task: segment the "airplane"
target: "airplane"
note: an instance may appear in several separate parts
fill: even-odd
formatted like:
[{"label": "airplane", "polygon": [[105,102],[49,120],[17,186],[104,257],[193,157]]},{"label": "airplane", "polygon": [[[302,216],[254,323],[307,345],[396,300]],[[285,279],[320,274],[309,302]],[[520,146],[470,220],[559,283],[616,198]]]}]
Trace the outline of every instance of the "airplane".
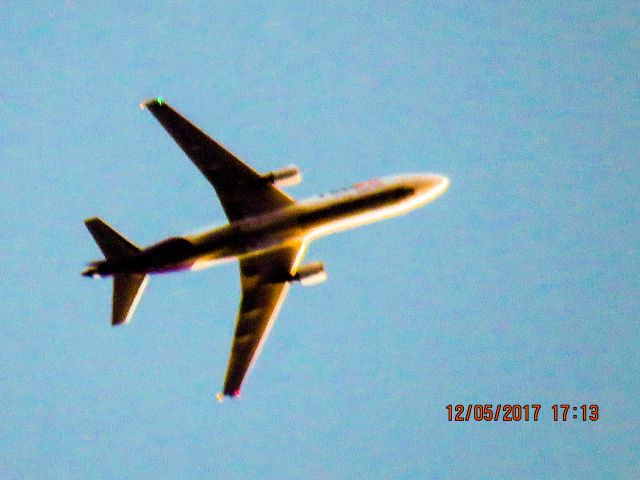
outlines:
[{"label": "airplane", "polygon": [[302,178],[297,167],[290,166],[261,175],[206,134],[159,97],[141,102],[140,107],[149,110],[215,189],[229,222],[224,226],[197,234],[171,237],[145,248],[139,248],[96,216],[84,221],[106,259],[90,262],[81,275],[92,277],[114,277],[111,321],[114,326],[128,323],[146,286],[149,275],[184,270],[205,268],[218,263],[238,259],[242,292],[223,390],[217,397],[220,402],[225,396],[238,397],[247,374],[255,362],[272,327],[292,282],[310,286],[326,280],[327,276],[322,262],[301,263],[309,243],[320,237],[409,212],[439,197],[449,187],[449,178],[433,174],[411,174],[375,179],[356,184],[351,188],[297,202],[279,187],[298,184]]}]

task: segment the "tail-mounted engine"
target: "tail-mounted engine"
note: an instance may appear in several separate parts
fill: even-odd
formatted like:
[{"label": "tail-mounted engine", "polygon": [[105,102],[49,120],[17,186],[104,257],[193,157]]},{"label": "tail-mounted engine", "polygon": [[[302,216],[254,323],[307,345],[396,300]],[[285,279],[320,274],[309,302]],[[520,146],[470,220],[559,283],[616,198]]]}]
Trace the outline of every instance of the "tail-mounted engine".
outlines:
[{"label": "tail-mounted engine", "polygon": [[302,178],[301,174],[298,168],[294,165],[290,165],[281,169],[273,171],[263,175],[262,178],[268,182],[273,184],[277,186],[291,186],[299,184],[301,182]]},{"label": "tail-mounted engine", "polygon": [[324,269],[322,262],[313,262],[301,266],[293,277],[292,281],[299,281],[304,286],[312,286],[324,282],[327,278],[327,274]]}]

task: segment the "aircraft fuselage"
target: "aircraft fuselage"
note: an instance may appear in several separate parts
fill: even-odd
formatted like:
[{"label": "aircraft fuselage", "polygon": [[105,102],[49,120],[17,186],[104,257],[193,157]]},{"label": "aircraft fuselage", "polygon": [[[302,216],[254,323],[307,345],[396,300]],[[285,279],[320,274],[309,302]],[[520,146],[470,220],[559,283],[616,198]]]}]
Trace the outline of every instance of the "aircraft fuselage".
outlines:
[{"label": "aircraft fuselage", "polygon": [[344,191],[320,196],[262,215],[246,218],[200,234],[168,238],[143,250],[134,256],[116,261],[107,260],[94,263],[85,271],[85,275],[106,276],[119,272],[138,273],[158,273],[188,269],[200,269],[221,262],[252,255],[280,246],[289,242],[302,240],[307,243],[322,236],[409,212],[435,198],[445,191],[448,185],[448,179],[437,175],[413,174],[364,182]]}]

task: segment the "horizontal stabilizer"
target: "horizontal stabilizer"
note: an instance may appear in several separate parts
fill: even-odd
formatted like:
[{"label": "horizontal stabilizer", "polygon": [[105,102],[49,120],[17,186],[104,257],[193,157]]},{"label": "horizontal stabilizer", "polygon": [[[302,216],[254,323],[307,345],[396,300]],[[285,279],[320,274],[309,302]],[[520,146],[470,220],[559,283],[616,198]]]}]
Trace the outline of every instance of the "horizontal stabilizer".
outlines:
[{"label": "horizontal stabilizer", "polygon": [[141,251],[138,247],[99,218],[93,217],[85,220],[85,224],[103,253],[107,259],[114,259],[132,256]]},{"label": "horizontal stabilizer", "polygon": [[132,274],[118,273],[113,276],[114,280],[113,297],[112,325],[118,325],[129,321],[145,289],[148,279],[148,275],[142,274]]},{"label": "horizontal stabilizer", "polygon": [[[131,273],[116,273],[112,275],[114,280],[113,291],[112,325],[127,323],[130,319],[145,289],[148,278],[147,274]],[[85,220],[85,224],[108,261],[112,261],[134,256],[141,251],[138,247],[97,217],[93,217]]]}]

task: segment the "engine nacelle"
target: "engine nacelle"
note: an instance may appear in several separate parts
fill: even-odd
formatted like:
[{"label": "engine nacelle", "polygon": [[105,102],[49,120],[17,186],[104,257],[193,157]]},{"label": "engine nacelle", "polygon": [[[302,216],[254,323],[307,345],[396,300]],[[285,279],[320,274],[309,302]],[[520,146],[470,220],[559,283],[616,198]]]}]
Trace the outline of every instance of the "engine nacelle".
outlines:
[{"label": "engine nacelle", "polygon": [[297,167],[293,165],[291,165],[281,169],[270,172],[262,176],[262,178],[271,183],[278,186],[291,186],[296,185],[300,183],[302,179],[301,173]]},{"label": "engine nacelle", "polygon": [[327,274],[324,269],[322,262],[313,262],[301,266],[296,274],[293,278],[293,281],[299,281],[304,286],[312,286],[324,282],[327,278]]}]

